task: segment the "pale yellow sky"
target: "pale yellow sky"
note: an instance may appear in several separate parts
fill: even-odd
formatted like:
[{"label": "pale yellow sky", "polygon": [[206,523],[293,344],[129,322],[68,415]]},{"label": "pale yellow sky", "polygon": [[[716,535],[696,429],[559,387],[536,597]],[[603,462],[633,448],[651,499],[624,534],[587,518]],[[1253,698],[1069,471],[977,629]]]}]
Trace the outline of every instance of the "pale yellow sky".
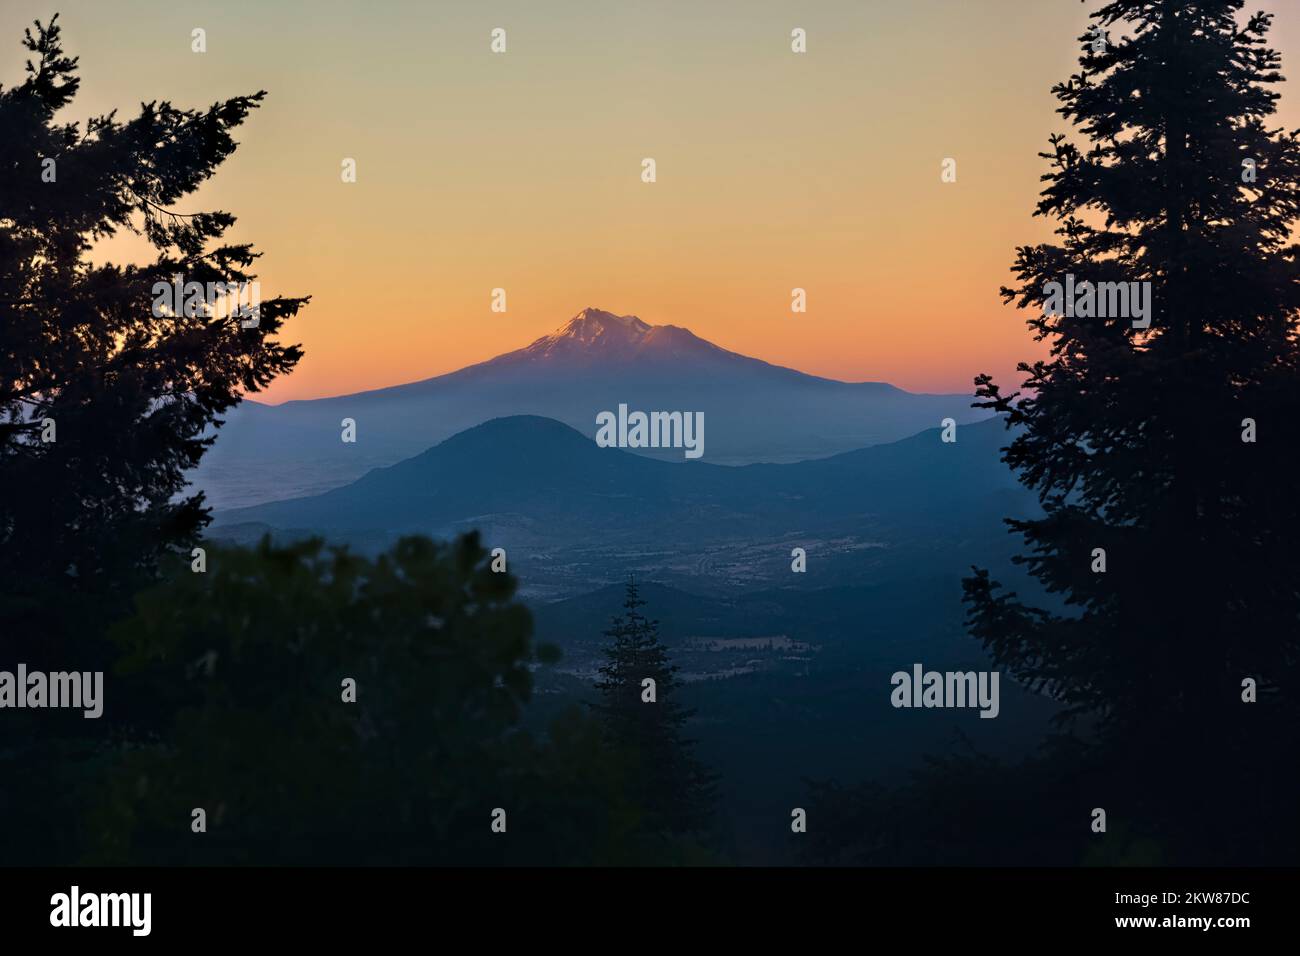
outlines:
[{"label": "pale yellow sky", "polygon": [[[1062,0],[825,0],[804,3],[755,0],[388,2],[125,0],[6,1],[0,12],[0,83],[21,79],[21,27],[58,9],[69,52],[81,57],[82,88],[73,119],[158,98],[191,107],[265,87],[270,97],[239,132],[242,147],[180,212],[223,207],[240,217],[233,238],[258,245],[263,295],[311,293],[314,301],[287,330],[308,352],[297,371],[258,398],[271,401],[342,393],[436,375],[526,344],[588,305],[684,326],[726,348],[837,379],[884,380],[915,391],[970,391],[972,375],[986,370],[1011,383],[1015,361],[1039,355],[1017,313],[998,299],[1017,245],[1045,238],[1049,225],[1031,219],[1047,134],[1066,129],[1048,89],[1073,69],[1077,38],[1097,4]],[[1274,46],[1300,52],[1300,6],[1271,0],[1248,7],[1278,11]],[[1300,126],[1300,93],[1284,87],[1282,125]],[[508,52],[495,56],[488,48],[493,27],[506,28]],[[790,314],[793,287],[807,289],[808,313]],[[939,182],[944,157],[958,159],[958,183]],[[790,53],[790,30],[807,30],[808,53]],[[358,182],[340,182],[342,158],[357,159]],[[507,289],[508,313],[489,311],[495,287]],[[640,182],[642,158],[656,159],[658,182]],[[208,52],[191,53],[191,30],[206,29]],[[129,259],[133,244],[115,243],[102,253]]]}]

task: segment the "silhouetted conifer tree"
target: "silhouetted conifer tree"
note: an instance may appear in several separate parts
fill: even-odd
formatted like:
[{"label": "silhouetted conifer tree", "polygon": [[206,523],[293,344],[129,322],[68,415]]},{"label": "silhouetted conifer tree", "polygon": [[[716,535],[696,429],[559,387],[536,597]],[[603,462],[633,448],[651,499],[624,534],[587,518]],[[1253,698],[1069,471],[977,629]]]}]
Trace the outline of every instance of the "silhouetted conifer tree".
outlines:
[{"label": "silhouetted conifer tree", "polygon": [[683,727],[695,712],[680,705],[677,670],[659,637],[657,621],[647,618],[640,610],[644,605],[634,580],[628,580],[622,614],[614,618],[604,634],[610,643],[603,649],[607,660],[599,669],[600,678],[595,685],[602,698],[595,706],[603,719],[612,743],[632,754],[638,765],[638,796],[646,804],[649,828],[678,834],[703,829],[709,819],[714,783],[709,770],[694,756],[693,742],[683,737]]},{"label": "silhouetted conifer tree", "polygon": [[[132,593],[155,578],[168,555],[181,554],[188,575],[189,551],[208,519],[201,494],[186,494],[185,477],[211,442],[221,414],[296,365],[301,352],[274,339],[284,320],[298,312],[306,298],[262,299],[255,325],[236,313],[157,309],[156,282],[239,283],[253,280],[254,248],[222,240],[236,218],[227,212],[177,210],[236,148],[232,133],[262,101],[264,93],[236,97],[195,112],[152,101],[126,122],[111,113],[92,117],[83,125],[61,119],[78,92],[77,59],[64,56],[57,17],[24,33],[29,54],[24,82],[0,92],[0,647],[5,661],[39,669],[112,670],[113,647],[103,636],[105,626],[129,613]],[[45,863],[66,862],[79,852],[70,801],[86,796],[84,768],[96,762],[113,726],[159,718],[139,711],[133,699],[111,694],[103,722],[6,712],[7,745],[0,748],[0,816],[10,822],[0,859]],[[104,264],[94,244],[124,231],[144,237],[150,258],[145,264]]]},{"label": "silhouetted conifer tree", "polygon": [[[976,378],[979,405],[1002,412],[1016,432],[1004,458],[1041,497],[1043,517],[1009,522],[1028,547],[1020,561],[1065,607],[1030,607],[979,570],[964,583],[971,630],[1016,679],[1063,702],[1066,717],[1086,717],[1117,760],[1126,759],[1143,780],[1169,779],[1163,819],[1199,817],[1208,835],[1234,810],[1213,802],[1229,788],[1241,794],[1263,785],[1235,776],[1238,754],[1243,775],[1291,764],[1300,640],[1300,504],[1293,469],[1300,442],[1300,253],[1290,235],[1300,213],[1300,139],[1268,126],[1278,98],[1279,56],[1266,45],[1269,15],[1241,16],[1243,0],[1115,0],[1092,15],[1096,29],[1083,37],[1079,72],[1052,90],[1084,143],[1053,135],[1037,214],[1056,220],[1058,241],[1019,248],[1014,270],[1018,283],[1002,295],[1034,313],[1027,325],[1052,348],[1047,359],[1020,366],[1024,390],[1004,395],[988,374]],[[1150,328],[1135,327],[1132,314],[1101,318],[1081,300],[1048,314],[1048,285],[1071,276],[1075,283],[1150,283]],[[1242,704],[1242,681],[1259,681],[1260,704]],[[1254,824],[1255,847],[1267,845],[1266,824]],[[1105,550],[1105,572],[1098,571],[1095,549]]]},{"label": "silhouetted conifer tree", "polygon": [[[295,365],[301,352],[273,338],[306,298],[263,300],[255,328],[236,315],[154,314],[156,282],[250,282],[256,253],[249,244],[221,241],[236,218],[227,212],[179,212],[173,207],[195,191],[237,147],[231,132],[261,103],[264,93],[235,97],[200,111],[176,109],[168,101],[142,104],[139,115],[123,123],[114,113],[90,118],[83,127],[59,118],[78,92],[77,59],[64,56],[56,17],[24,35],[29,58],[25,82],[0,92],[0,581],[0,628],[12,642],[31,634],[35,645],[18,651],[30,660],[56,652],[58,621],[81,609],[81,623],[68,625],[74,645],[103,621],[105,599],[122,602],[136,583],[152,574],[164,553],[191,546],[208,518],[201,494],[184,494],[185,476],[211,442],[218,416]],[[144,236],[156,257],[145,265],[97,264],[91,261],[92,244],[125,231]]]}]

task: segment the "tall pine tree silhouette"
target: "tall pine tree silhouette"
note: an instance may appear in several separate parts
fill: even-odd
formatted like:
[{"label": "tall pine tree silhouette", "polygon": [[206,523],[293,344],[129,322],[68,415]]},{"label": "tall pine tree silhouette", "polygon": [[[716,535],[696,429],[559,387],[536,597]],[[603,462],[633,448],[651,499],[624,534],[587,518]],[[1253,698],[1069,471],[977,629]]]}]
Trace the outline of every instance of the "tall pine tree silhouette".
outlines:
[{"label": "tall pine tree silhouette", "polygon": [[[151,577],[166,554],[189,550],[208,517],[200,494],[185,494],[185,477],[211,442],[220,414],[295,366],[301,351],[277,342],[275,335],[306,298],[263,300],[255,327],[234,315],[155,311],[155,282],[249,282],[257,254],[250,245],[222,239],[236,218],[227,212],[177,211],[174,207],[209,178],[237,146],[231,134],[262,101],[263,92],[232,98],[196,112],[153,101],[124,123],[114,113],[91,117],[83,126],[59,119],[78,93],[77,60],[64,56],[57,17],[26,32],[26,81],[0,92],[0,576],[0,627],[15,642],[31,637],[29,647],[9,648],[31,663],[60,652],[60,629],[88,667],[85,640],[140,582]],[[91,244],[124,231],[145,237],[153,259],[141,265],[95,264]]]},{"label": "tall pine tree silhouette", "polygon": [[658,621],[647,618],[640,610],[645,604],[633,579],[628,580],[622,614],[614,618],[604,634],[609,640],[596,686],[602,697],[595,707],[603,720],[611,742],[634,759],[640,799],[647,809],[649,830],[670,833],[687,833],[704,829],[709,820],[714,784],[712,774],[693,754],[693,742],[683,737],[683,726],[695,713],[679,704],[677,670],[659,636]]},{"label": "tall pine tree silhouette", "polygon": [[[1279,56],[1266,45],[1269,15],[1242,16],[1242,0],[1116,0],[1095,11],[1076,74],[1052,90],[1084,143],[1053,135],[1037,214],[1057,221],[1057,241],[1019,248],[1006,299],[1034,312],[1027,325],[1051,347],[1048,359],[1020,366],[1024,390],[1004,395],[988,374],[976,378],[978,405],[998,410],[1016,432],[1004,458],[1040,496],[1044,517],[1008,522],[1028,547],[1020,562],[1066,607],[1031,607],[979,570],[964,583],[970,629],[1016,679],[1063,702],[1065,717],[1084,717],[1116,753],[1127,744],[1135,763],[1181,779],[1200,754],[1250,751],[1266,762],[1295,763],[1281,751],[1294,720],[1300,641],[1300,506],[1292,478],[1300,436],[1300,259],[1290,234],[1300,212],[1300,140],[1267,125],[1278,100]],[[1046,314],[1046,285],[1073,275],[1075,282],[1151,283],[1150,328],[1136,328],[1131,318]],[[1261,696],[1253,711],[1241,699],[1245,679],[1257,681]]]},{"label": "tall pine tree silhouette", "polygon": [[[26,32],[23,42],[30,55],[22,83],[0,90],[0,652],[33,669],[111,670],[116,651],[104,629],[129,612],[133,593],[167,569],[185,568],[208,516],[201,495],[186,493],[186,475],[210,444],[221,414],[296,364],[300,349],[278,343],[275,335],[306,298],[263,300],[256,326],[238,316],[155,309],[155,282],[237,283],[253,279],[254,248],[222,238],[236,220],[230,213],[181,206],[238,146],[231,134],[263,100],[262,92],[221,101],[203,110],[181,110],[166,102],[143,103],[134,118],[94,114],[83,125],[66,118],[80,87],[76,59],[64,55],[57,17]],[[77,820],[90,773],[106,754],[110,724],[116,734],[162,716],[142,711],[137,697],[110,692],[103,722],[16,715],[6,718],[7,745],[0,748],[0,814],[15,835],[0,848],[0,857],[42,863],[72,861],[79,851]],[[94,244],[124,231],[144,238],[148,251],[139,264],[104,263]]]}]

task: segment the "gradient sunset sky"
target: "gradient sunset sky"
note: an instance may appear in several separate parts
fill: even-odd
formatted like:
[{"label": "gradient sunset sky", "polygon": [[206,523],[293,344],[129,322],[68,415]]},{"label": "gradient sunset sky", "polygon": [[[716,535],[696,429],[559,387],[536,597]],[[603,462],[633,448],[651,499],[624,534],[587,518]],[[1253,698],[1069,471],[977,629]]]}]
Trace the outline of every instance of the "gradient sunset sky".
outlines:
[{"label": "gradient sunset sky", "polygon": [[[82,90],[66,120],[119,109],[122,119],[153,98],[192,108],[264,87],[268,100],[236,134],[243,146],[179,213],[221,207],[240,217],[231,239],[256,243],[263,296],[311,294],[314,300],[283,336],[307,349],[298,370],[257,397],[270,402],[346,393],[434,376],[527,344],[588,305],[688,328],[724,348],[849,382],[880,379],[914,391],[970,392],[972,376],[984,370],[1013,385],[1015,361],[1039,356],[1018,312],[998,298],[1017,245],[1046,238],[1050,224],[1032,218],[1048,133],[1067,130],[1048,88],[1071,72],[1092,3],[1069,0],[711,0],[494,0],[447,2],[6,0],[0,10],[0,83],[22,79],[21,27],[59,11],[67,52],[80,57]],[[1246,7],[1277,12],[1272,43],[1285,54],[1281,126],[1300,126],[1300,3],[1271,0]],[[117,240],[96,251],[99,259],[138,259],[137,243]],[[791,288],[807,289],[808,313],[790,314]],[[508,54],[488,51],[493,27],[507,29]],[[944,157],[958,159],[958,183],[939,182]],[[489,311],[492,288],[507,289],[508,313]],[[342,158],[357,159],[358,183],[340,182]],[[790,53],[790,31],[807,30],[808,53]],[[642,157],[656,159],[658,182],[640,182]],[[194,27],[207,30],[208,53],[189,50]]]}]

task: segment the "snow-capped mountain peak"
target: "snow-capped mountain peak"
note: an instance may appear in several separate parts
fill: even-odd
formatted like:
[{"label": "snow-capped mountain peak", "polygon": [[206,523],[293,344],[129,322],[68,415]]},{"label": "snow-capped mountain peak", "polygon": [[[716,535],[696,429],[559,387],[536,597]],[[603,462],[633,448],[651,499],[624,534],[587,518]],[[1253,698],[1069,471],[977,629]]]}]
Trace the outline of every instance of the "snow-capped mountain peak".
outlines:
[{"label": "snow-capped mountain peak", "polygon": [[652,327],[634,315],[618,315],[596,308],[588,307],[577,314],[556,332],[543,338],[551,340],[565,338],[591,345],[601,339],[632,342],[639,341]]},{"label": "snow-capped mountain peak", "polygon": [[619,315],[589,306],[574,316],[555,332],[537,339],[523,351],[532,358],[548,358],[581,353],[606,356],[625,355],[635,352],[654,327],[633,315]]}]

